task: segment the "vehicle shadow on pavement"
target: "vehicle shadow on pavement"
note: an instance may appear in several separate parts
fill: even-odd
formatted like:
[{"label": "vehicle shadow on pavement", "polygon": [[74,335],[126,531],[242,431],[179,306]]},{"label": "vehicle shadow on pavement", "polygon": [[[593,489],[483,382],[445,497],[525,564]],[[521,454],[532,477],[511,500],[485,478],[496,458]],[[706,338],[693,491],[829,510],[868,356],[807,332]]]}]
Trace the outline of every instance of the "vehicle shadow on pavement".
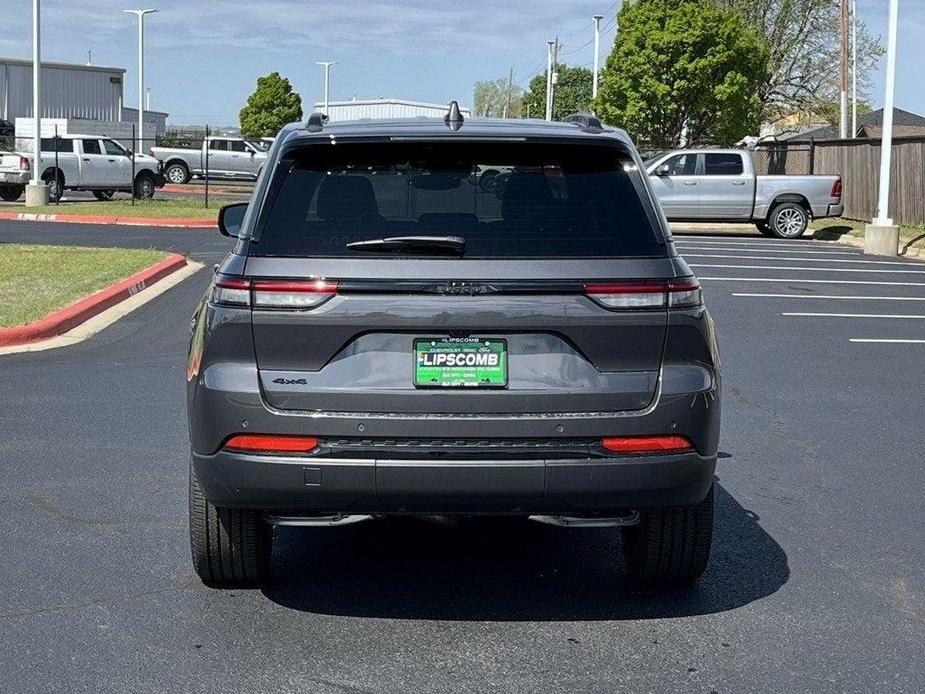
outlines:
[{"label": "vehicle shadow on pavement", "polygon": [[525,621],[642,619],[678,617],[723,612],[775,593],[790,577],[786,553],[761,527],[756,515],[742,507],[717,481],[714,547],[707,571],[696,586],[685,589],[640,589],[625,579],[618,529],[565,529],[541,525],[522,519],[467,519],[449,525],[399,517],[339,528],[321,529],[277,528],[271,580],[262,592],[273,602],[297,610],[321,614],[401,619]]}]

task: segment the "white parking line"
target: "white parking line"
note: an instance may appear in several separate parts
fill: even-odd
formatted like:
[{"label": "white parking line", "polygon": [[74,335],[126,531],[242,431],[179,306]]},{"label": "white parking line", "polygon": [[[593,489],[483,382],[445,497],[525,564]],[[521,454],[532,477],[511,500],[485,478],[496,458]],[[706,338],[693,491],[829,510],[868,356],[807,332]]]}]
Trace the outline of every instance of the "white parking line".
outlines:
[{"label": "white parking line", "polygon": [[862,285],[897,286],[925,287],[925,283],[849,280],[808,279],[802,278],[772,278],[750,277],[697,277],[701,281],[724,281],[747,282],[764,282],[783,283],[806,284],[839,284]]},{"label": "white parking line", "polygon": [[753,247],[727,246],[710,245],[706,246],[698,245],[683,245],[675,244],[683,255],[687,255],[689,251],[718,251],[746,253],[765,253],[769,252],[789,254],[824,255],[833,255],[863,257],[863,253],[859,251],[828,251],[816,250],[784,249],[769,247]]},{"label": "white parking line", "polygon": [[788,245],[807,245],[818,244],[819,242],[812,239],[790,240],[783,240],[775,241],[763,236],[747,237],[738,236],[704,235],[681,234],[673,233],[672,236],[675,240],[695,239],[699,242],[704,241],[708,242],[753,244],[755,243]]},{"label": "white parking line", "polygon": [[761,293],[732,293],[732,296],[739,297],[768,298],[807,299],[838,300],[872,300],[895,301],[925,301],[925,297],[907,297],[885,296],[853,296],[831,295],[801,294],[783,294]]},{"label": "white parking line", "polygon": [[810,258],[797,258],[766,256],[747,256],[729,255],[689,253],[683,254],[685,257],[698,258],[706,258],[729,259],[792,261],[798,260],[806,262],[825,263],[847,263],[864,264],[887,265],[896,265],[908,267],[914,267],[909,262],[895,261],[860,260],[852,259]]},{"label": "white parking line", "polygon": [[802,317],[824,317],[847,318],[878,319],[925,319],[925,315],[895,314],[867,314],[845,313],[824,313],[802,312],[783,312],[781,316]]},{"label": "white parking line", "polygon": [[850,338],[849,341],[853,343],[869,343],[892,344],[925,344],[925,339],[878,339],[856,338]]},{"label": "white parking line", "polygon": [[925,274],[925,270],[875,269],[827,268],[780,266],[742,265],[714,264],[689,264],[693,268],[719,268],[742,269],[777,270],[789,271],[822,272],[861,273],[916,274]]}]

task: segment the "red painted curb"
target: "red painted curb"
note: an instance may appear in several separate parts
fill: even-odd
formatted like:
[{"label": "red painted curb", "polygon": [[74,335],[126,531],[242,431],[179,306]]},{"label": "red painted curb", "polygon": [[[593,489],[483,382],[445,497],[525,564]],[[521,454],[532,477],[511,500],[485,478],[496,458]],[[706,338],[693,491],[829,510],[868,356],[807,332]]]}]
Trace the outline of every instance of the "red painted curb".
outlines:
[{"label": "red painted curb", "polygon": [[171,254],[168,258],[119,282],[94,293],[27,325],[0,328],[0,346],[6,346],[26,344],[65,333],[105,310],[130,297],[186,265],[186,258],[178,254]]},{"label": "red painted curb", "polygon": [[216,220],[196,218],[162,218],[122,217],[110,215],[97,215],[24,213],[0,211],[0,220],[91,224],[163,227],[178,228],[214,228],[218,225]]}]

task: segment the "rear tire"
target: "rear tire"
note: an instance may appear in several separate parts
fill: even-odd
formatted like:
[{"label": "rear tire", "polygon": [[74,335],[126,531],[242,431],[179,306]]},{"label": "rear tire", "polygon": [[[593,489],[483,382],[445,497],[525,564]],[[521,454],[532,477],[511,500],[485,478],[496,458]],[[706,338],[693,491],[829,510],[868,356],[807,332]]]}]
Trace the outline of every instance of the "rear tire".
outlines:
[{"label": "rear tire", "polygon": [[155,191],[155,182],[153,176],[145,172],[143,172],[136,177],[134,188],[135,197],[139,199],[150,199],[154,197]]},{"label": "rear tire", "polygon": [[92,193],[95,199],[101,201],[107,201],[112,199],[115,193],[115,190],[107,189],[105,190],[93,190]]},{"label": "rear tire", "polygon": [[772,210],[768,218],[768,225],[772,235],[778,238],[787,239],[799,238],[806,231],[809,221],[809,215],[806,209],[798,203],[787,202],[776,205]]},{"label": "rear tire", "polygon": [[53,171],[44,175],[43,180],[49,188],[49,202],[58,202],[63,195],[65,181],[63,176],[59,171],[56,175]]},{"label": "rear tire", "polygon": [[631,578],[639,583],[689,585],[701,576],[707,564],[711,550],[713,519],[714,494],[712,485],[705,499],[698,504],[689,507],[648,509],[641,512],[639,525],[622,528],[624,558]]},{"label": "rear tire", "polygon": [[0,186],[0,197],[3,201],[12,202],[17,200],[25,193],[25,187],[17,185],[6,185],[4,186]]},{"label": "rear tire", "polygon": [[189,525],[192,560],[196,572],[205,584],[217,587],[260,583],[268,575],[272,546],[272,528],[264,522],[260,511],[216,507],[206,499],[192,466],[190,466],[189,483]]}]

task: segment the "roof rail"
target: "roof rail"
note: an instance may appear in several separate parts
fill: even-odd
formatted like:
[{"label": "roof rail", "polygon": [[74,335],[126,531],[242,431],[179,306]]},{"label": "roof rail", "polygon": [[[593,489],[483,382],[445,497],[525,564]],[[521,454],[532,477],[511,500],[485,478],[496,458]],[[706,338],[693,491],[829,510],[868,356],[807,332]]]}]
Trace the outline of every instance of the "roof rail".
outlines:
[{"label": "roof rail", "polygon": [[564,118],[562,122],[573,123],[579,126],[582,130],[590,132],[603,132],[603,126],[599,118],[592,114],[588,113],[574,113]]},{"label": "roof rail", "polygon": [[324,123],[326,123],[329,119],[327,115],[320,112],[312,112],[309,117],[306,124],[306,129],[310,132],[318,132],[322,131]]},{"label": "roof rail", "polygon": [[450,102],[448,112],[444,115],[444,120],[448,128],[454,131],[459,130],[462,126],[464,122],[464,118],[461,112],[457,101],[454,100]]}]

